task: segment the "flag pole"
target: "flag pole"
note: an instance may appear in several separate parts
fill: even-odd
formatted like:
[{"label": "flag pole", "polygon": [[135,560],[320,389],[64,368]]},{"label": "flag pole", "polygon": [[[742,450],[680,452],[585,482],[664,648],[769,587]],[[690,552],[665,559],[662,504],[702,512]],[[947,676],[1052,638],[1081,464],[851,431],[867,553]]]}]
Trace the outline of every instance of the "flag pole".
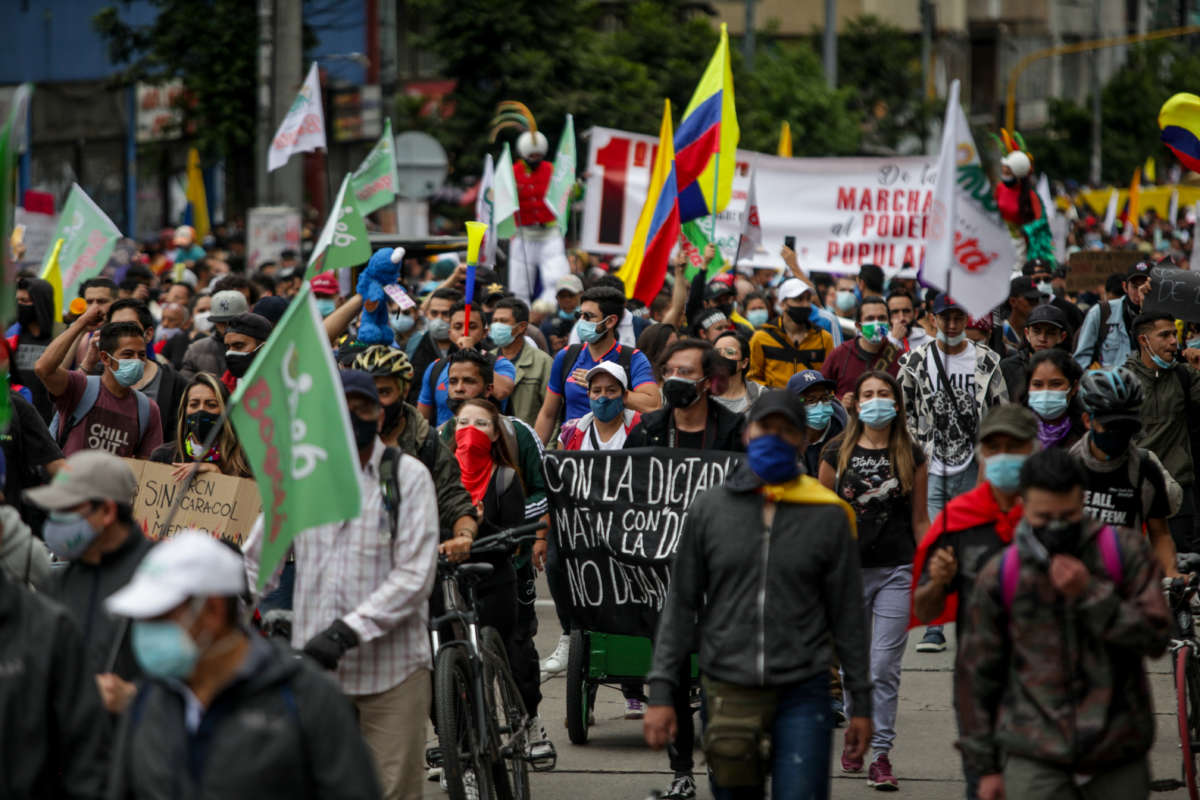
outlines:
[{"label": "flag pole", "polygon": [[712,209],[712,220],[710,232],[710,240],[716,248],[716,239],[715,230],[716,228],[719,185],[720,152],[719,149],[715,152],[714,163],[714,179]]},{"label": "flag pole", "polygon": [[323,148],[325,181],[327,197],[327,213],[332,215],[335,211],[333,207],[334,199],[332,188],[331,170],[329,160],[329,152],[327,147]]}]

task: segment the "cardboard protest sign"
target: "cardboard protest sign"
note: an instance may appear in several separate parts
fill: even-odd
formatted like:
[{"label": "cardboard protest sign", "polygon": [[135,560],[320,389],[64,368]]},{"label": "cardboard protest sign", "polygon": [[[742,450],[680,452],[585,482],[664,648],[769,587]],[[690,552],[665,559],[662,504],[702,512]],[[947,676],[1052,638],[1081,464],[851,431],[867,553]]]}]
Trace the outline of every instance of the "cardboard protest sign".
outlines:
[{"label": "cardboard protest sign", "polygon": [[1166,312],[1178,319],[1188,322],[1200,323],[1200,274],[1189,270],[1170,268],[1156,268],[1151,271],[1150,294],[1145,298],[1143,312]]},{"label": "cardboard protest sign", "polygon": [[252,480],[210,473],[197,475],[183,498],[168,531],[163,529],[171,507],[177,500],[183,483],[173,477],[174,465],[125,458],[134,473],[138,488],[134,500],[133,515],[146,537],[157,540],[189,528],[195,528],[239,545],[245,540],[261,510],[261,503],[256,483]]},{"label": "cardboard protest sign", "polygon": [[670,584],[670,561],[683,533],[689,507],[697,494],[722,483],[741,462],[741,454],[680,449],[642,448],[618,451],[547,451],[543,459],[553,531],[569,589],[572,622],[588,630],[625,635],[652,636]]},{"label": "cardboard protest sign", "polygon": [[1137,251],[1119,250],[1105,250],[1103,251],[1080,251],[1072,254],[1069,259],[1066,280],[1066,291],[1070,292],[1087,291],[1103,285],[1108,277],[1115,274],[1125,276],[1136,263],[1146,258],[1145,254]]}]

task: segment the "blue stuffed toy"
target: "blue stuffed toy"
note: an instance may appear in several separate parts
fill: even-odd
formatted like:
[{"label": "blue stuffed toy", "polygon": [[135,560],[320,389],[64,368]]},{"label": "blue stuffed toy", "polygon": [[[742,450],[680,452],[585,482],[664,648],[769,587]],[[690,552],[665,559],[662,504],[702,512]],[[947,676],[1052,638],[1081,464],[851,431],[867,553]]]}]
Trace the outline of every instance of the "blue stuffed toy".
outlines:
[{"label": "blue stuffed toy", "polygon": [[384,287],[398,282],[400,268],[405,252],[404,247],[390,248],[385,247],[375,251],[357,279],[357,292],[363,297],[363,308],[357,339],[360,343],[391,345],[394,341],[394,333],[388,322],[388,312]]}]

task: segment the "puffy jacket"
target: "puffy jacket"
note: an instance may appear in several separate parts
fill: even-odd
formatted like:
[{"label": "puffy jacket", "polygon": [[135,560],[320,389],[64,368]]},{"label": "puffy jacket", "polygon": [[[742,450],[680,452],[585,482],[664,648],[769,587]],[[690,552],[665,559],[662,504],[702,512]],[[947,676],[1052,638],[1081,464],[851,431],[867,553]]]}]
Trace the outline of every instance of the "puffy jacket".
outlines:
[{"label": "puffy jacket", "polygon": [[1155,453],[1172,477],[1185,487],[1194,483],[1195,476],[1188,425],[1182,422],[1187,418],[1183,385],[1188,386],[1193,414],[1200,410],[1200,373],[1187,364],[1179,363],[1170,371],[1145,366],[1137,355],[1131,355],[1123,365],[1138,377],[1143,389],[1144,399],[1140,412],[1143,427],[1134,443]]},{"label": "puffy jacket", "polygon": [[1045,569],[1031,556],[1033,535],[1025,522],[1018,527],[1014,543],[1020,555],[1017,584],[1011,607],[1006,609],[1001,583],[1003,551],[989,560],[980,573],[970,601],[970,624],[960,642],[955,674],[955,698],[961,737],[958,744],[968,764],[980,775],[1001,771],[1001,752],[1054,764],[1082,774],[1093,773],[1144,757],[1154,739],[1155,719],[1143,658],[1161,656],[1168,642],[1171,622],[1161,585],[1162,571],[1141,534],[1123,530],[1116,532],[1122,568],[1118,584],[1111,578],[1096,542],[1103,524],[1087,519],[1078,555],[1092,575],[1087,590],[1073,601],[1056,592]]},{"label": "puffy jacket", "polygon": [[[649,679],[651,704],[668,706],[674,681],[699,636],[699,667],[706,676],[743,686],[781,686],[800,682],[828,672],[836,654],[844,673],[843,687],[851,696],[856,715],[871,715],[871,688],[865,616],[862,612],[862,585],[852,509],[807,474],[781,487],[766,486],[744,465],[723,484],[699,495],[689,508],[672,566],[670,586],[658,630]],[[779,499],[770,529],[761,525],[765,492]]]},{"label": "puffy jacket", "polygon": [[[710,398],[708,404],[708,415],[706,433],[707,440],[709,431],[715,432],[705,449],[740,452],[745,450],[742,440],[742,434],[745,424],[745,416],[731,411]],[[673,410],[669,407],[664,407],[642,415],[640,422],[630,431],[625,443],[624,448],[651,447],[670,447],[670,432],[673,427]]]},{"label": "puffy jacket", "polygon": [[0,569],[0,765],[0,797],[18,799],[102,798],[106,769],[107,739],[112,728],[103,710],[93,674],[88,668],[78,628],[60,605],[18,586]]},{"label": "puffy jacket", "polygon": [[792,344],[790,336],[780,323],[776,324],[768,323],[759,328],[750,339],[750,364],[745,378],[772,388],[784,388],[794,374],[809,369],[820,370],[824,362],[834,348],[834,341],[830,333],[814,323],[808,327],[799,347]]},{"label": "puffy jacket", "polygon": [[196,733],[189,733],[185,723],[187,704],[179,688],[157,680],[145,682],[122,720],[114,751],[108,797],[112,800],[140,798],[291,800],[334,798],[377,798],[381,796],[373,765],[349,703],[333,682],[298,658],[260,637],[250,636],[251,648],[235,679],[217,694],[203,714]]},{"label": "puffy jacket", "polygon": [[188,381],[200,372],[206,372],[216,377],[222,376],[226,370],[224,338],[220,338],[214,333],[191,342],[184,355],[180,372]]}]

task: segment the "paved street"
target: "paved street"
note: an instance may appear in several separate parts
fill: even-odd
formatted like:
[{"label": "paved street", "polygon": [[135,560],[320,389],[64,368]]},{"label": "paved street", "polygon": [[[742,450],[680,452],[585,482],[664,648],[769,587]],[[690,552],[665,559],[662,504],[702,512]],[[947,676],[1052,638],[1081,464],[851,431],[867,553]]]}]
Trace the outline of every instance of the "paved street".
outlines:
[{"label": "paved street", "polygon": [[[561,676],[544,682],[542,712],[558,752],[558,767],[553,773],[533,774],[533,796],[555,800],[644,800],[652,789],[664,790],[670,780],[665,754],[648,751],[641,739],[641,723],[622,720],[623,702],[619,690],[601,688],[597,697],[596,722],[586,746],[571,745],[565,729],[565,681]],[[920,636],[913,634],[903,663],[897,743],[891,759],[903,793],[926,800],[956,800],[963,795],[959,756],[953,746],[955,727],[950,691],[953,650],[953,625],[946,630],[952,646],[942,654],[917,654],[913,648]],[[1168,661],[1162,660],[1152,665],[1152,680],[1159,730],[1151,761],[1154,778],[1179,776],[1178,738],[1173,711],[1174,697]],[[836,734],[832,766],[834,798],[868,798],[880,796],[866,785],[864,776],[844,777],[837,762],[841,740],[840,731]],[[546,654],[553,649],[558,627],[552,607],[539,605],[538,653]],[[425,798],[446,797],[434,784],[428,784]],[[1186,790],[1153,795],[1157,798],[1185,798]],[[712,797],[702,781],[698,798]],[[549,597],[543,582],[538,597]],[[698,765],[704,756],[697,752]]]}]

